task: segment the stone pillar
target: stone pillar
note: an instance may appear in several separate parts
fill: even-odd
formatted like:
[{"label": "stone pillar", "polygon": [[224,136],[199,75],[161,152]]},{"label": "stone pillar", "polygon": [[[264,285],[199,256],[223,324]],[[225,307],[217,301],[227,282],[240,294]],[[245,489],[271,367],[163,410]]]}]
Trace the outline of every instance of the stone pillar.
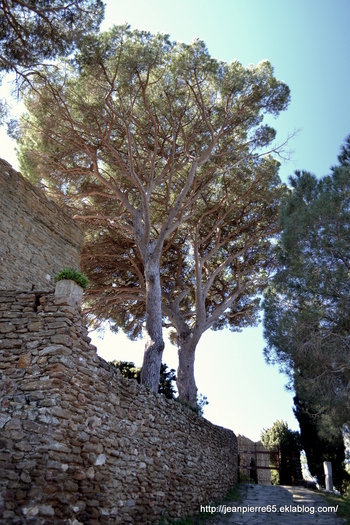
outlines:
[{"label": "stone pillar", "polygon": [[55,293],[55,297],[54,301],[55,305],[67,305],[73,307],[80,306],[82,301],[83,289],[75,281],[71,280],[61,280],[56,283]]},{"label": "stone pillar", "polygon": [[333,490],[333,484],[332,467],[332,463],[330,462],[325,461],[323,462],[325,477],[326,491],[328,491],[332,492]]}]

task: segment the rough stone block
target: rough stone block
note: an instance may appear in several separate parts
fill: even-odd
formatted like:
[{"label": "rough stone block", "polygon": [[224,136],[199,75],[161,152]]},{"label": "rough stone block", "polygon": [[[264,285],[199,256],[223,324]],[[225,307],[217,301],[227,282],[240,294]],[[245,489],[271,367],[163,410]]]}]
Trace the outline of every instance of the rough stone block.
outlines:
[{"label": "rough stone block", "polygon": [[28,353],[20,356],[17,367],[20,368],[27,368],[31,365],[32,361],[32,355],[29,353]]},{"label": "rough stone block", "polygon": [[55,299],[54,301],[55,305],[65,305],[69,306],[74,307],[81,304],[83,294],[83,290],[78,284],[71,280],[61,280],[56,283],[55,295]]},{"label": "rough stone block", "polygon": [[16,326],[11,322],[0,322],[0,333],[6,334],[7,333],[12,332],[16,330]]},{"label": "rough stone block", "polygon": [[58,335],[51,336],[51,343],[53,344],[62,345],[70,348],[71,347],[73,346],[73,339],[69,336],[65,334],[56,334]]}]

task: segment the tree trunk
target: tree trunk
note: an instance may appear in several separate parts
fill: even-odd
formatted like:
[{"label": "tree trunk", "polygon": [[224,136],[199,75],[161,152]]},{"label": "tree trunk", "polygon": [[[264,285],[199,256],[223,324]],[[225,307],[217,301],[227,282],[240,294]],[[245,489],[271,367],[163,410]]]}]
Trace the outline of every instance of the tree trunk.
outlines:
[{"label": "tree trunk", "polygon": [[150,258],[145,266],[146,294],[146,337],[144,358],[141,373],[141,383],[151,388],[154,392],[158,392],[159,385],[160,371],[164,346],[162,331],[162,311],[161,307],[162,297],[159,268],[159,262]]},{"label": "tree trunk", "polygon": [[195,381],[194,373],[195,351],[200,337],[196,336],[192,333],[180,334],[178,337],[178,348],[179,364],[177,372],[177,384],[179,395],[179,399],[188,403],[195,407],[197,403],[197,389]]}]

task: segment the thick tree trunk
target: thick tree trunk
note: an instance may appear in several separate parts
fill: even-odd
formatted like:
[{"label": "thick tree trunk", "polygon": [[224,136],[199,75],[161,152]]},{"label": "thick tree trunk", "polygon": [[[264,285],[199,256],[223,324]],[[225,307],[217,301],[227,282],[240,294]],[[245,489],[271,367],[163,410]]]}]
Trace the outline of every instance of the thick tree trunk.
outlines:
[{"label": "thick tree trunk", "polygon": [[195,381],[194,373],[195,351],[200,337],[196,336],[192,333],[180,334],[178,338],[178,348],[179,364],[177,372],[177,384],[179,395],[179,399],[188,403],[196,407],[197,399],[197,389]]},{"label": "thick tree trunk", "polygon": [[159,268],[159,262],[150,258],[145,267],[146,293],[146,337],[144,357],[141,374],[141,383],[151,388],[154,392],[158,392],[159,385],[160,371],[164,346],[162,331],[162,308],[161,310],[162,297]]}]

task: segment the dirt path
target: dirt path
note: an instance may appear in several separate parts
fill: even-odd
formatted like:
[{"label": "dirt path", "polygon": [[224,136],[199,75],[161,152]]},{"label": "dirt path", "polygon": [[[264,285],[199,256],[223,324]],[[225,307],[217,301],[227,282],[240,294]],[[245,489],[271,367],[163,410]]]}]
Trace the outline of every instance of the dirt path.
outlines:
[{"label": "dirt path", "polygon": [[[310,524],[325,525],[341,525],[344,521],[336,516],[336,512],[330,510],[330,504],[318,493],[302,487],[251,485],[244,485],[245,495],[241,503],[233,502],[216,507],[216,512],[212,506],[213,519],[209,521],[211,525],[281,525],[306,525]],[[237,509],[233,511],[232,507]]]}]

